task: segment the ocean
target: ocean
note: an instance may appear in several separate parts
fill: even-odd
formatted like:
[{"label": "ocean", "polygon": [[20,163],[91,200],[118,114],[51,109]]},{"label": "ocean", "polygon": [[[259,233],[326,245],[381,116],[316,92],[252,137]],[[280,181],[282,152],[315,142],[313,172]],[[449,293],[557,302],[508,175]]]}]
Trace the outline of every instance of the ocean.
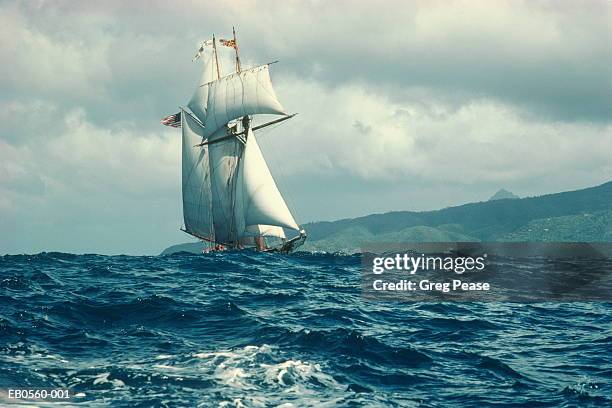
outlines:
[{"label": "ocean", "polygon": [[[0,257],[0,406],[17,402],[7,398],[8,388],[60,388],[70,390],[68,406],[169,407],[502,407],[531,406],[537,407],[612,406],[612,304],[600,302],[542,303],[465,302],[449,303],[383,301],[362,297],[360,282],[361,256],[322,253],[270,254],[245,251],[195,255],[183,253],[166,256],[113,256],[48,253]],[[55,406],[43,401],[33,405]]]}]

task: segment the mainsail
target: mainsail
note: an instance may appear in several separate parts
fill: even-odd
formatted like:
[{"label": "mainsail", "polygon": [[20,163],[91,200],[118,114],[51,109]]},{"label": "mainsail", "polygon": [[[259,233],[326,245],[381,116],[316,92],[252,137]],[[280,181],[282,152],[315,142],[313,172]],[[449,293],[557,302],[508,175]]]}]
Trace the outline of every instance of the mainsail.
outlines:
[{"label": "mainsail", "polygon": [[[305,233],[299,227],[281,194],[268,167],[252,130],[283,121],[293,116],[287,116],[273,89],[269,73],[269,64],[242,71],[237,62],[237,72],[221,77],[216,56],[216,42],[212,38],[213,52],[211,58],[206,59],[201,79],[186,109],[181,109],[182,145],[183,207],[185,231],[206,241],[237,247],[254,244],[259,247],[265,237],[278,237],[285,242],[280,250],[291,250],[305,240]],[[251,129],[251,117],[260,114],[286,115],[282,118]],[[299,236],[286,241],[285,229],[299,231]]]},{"label": "mainsail", "polygon": [[209,162],[208,148],[204,146],[196,149],[193,146],[202,140],[203,128],[186,112],[182,110],[181,115],[182,141],[182,185],[183,211],[185,230],[193,235],[203,239],[214,240],[214,231],[213,227]]},{"label": "mainsail", "polygon": [[[204,146],[193,148],[204,139],[204,128],[187,112],[181,109],[182,147],[182,180],[183,214],[185,230],[192,235],[214,241],[214,234],[212,206],[209,155],[208,148]],[[197,88],[192,100],[202,98],[207,88],[200,86],[214,80],[213,62],[212,58],[205,61],[204,68]],[[196,113],[198,106],[190,107],[191,111]],[[201,106],[204,111],[207,107]]]}]

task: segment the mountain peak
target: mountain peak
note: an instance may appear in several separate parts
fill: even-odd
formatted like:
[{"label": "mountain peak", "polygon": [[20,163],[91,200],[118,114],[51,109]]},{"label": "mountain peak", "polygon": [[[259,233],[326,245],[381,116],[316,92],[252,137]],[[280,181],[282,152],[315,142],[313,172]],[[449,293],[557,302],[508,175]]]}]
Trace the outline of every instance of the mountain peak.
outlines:
[{"label": "mountain peak", "polygon": [[520,198],[520,197],[509,191],[502,188],[502,189],[499,190],[487,201],[491,201],[503,199],[516,199]]}]

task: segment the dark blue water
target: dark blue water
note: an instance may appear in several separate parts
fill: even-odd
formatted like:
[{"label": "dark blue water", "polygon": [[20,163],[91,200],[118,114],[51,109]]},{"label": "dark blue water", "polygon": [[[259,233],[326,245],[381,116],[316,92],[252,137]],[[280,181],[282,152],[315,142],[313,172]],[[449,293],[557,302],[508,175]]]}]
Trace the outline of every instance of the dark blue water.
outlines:
[{"label": "dark blue water", "polygon": [[360,290],[360,256],[318,254],[281,255],[245,252],[202,255],[179,254],[165,257],[143,257],[54,254],[0,257],[0,390],[0,405],[5,404],[7,387],[67,387],[75,396],[72,402],[90,406],[224,406],[228,407],[309,406],[416,406],[431,407],[464,406],[612,406],[612,305],[604,303],[523,304],[485,303],[415,303],[383,302],[363,299]]}]

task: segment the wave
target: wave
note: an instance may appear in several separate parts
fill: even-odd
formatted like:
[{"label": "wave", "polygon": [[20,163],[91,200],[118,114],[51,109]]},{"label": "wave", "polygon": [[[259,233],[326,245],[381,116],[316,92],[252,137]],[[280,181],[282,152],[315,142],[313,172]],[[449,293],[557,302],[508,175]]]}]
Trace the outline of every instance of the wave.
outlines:
[{"label": "wave", "polygon": [[[538,402],[544,406],[608,405],[612,382],[606,356],[611,303],[549,303],[545,304],[467,303],[408,303],[375,301],[362,298],[360,283],[361,256],[357,255],[301,252],[289,255],[265,254],[250,251],[201,255],[179,254],[155,257],[84,255],[49,253],[0,257],[0,371],[0,386],[68,387],[75,395],[74,403],[90,406],[307,406],[511,406]],[[521,266],[504,259],[509,270],[524,273]]]},{"label": "wave", "polygon": [[396,347],[385,344],[371,336],[365,335],[353,330],[342,329],[326,330],[311,330],[305,329],[295,332],[289,331],[278,339],[278,344],[286,346],[295,346],[320,353],[329,353],[339,356],[347,356],[359,358],[386,365],[398,365],[408,367],[417,367],[431,363],[432,359],[425,354],[409,346]]}]

